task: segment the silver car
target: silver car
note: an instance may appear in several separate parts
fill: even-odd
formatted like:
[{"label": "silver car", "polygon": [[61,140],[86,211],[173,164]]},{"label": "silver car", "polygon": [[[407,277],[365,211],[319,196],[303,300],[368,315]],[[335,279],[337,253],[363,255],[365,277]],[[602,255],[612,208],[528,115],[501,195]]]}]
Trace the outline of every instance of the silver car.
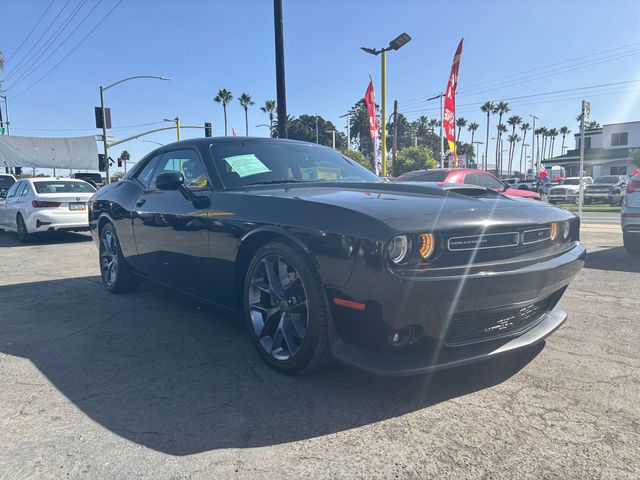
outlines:
[{"label": "silver car", "polygon": [[623,208],[621,214],[621,221],[623,233],[623,237],[624,245],[627,251],[632,254],[640,254],[640,173],[629,180],[623,203]]}]

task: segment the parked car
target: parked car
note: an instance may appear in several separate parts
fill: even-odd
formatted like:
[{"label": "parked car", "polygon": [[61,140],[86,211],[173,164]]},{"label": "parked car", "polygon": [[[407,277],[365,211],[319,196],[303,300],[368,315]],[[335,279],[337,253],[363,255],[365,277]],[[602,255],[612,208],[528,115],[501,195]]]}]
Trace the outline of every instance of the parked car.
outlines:
[{"label": "parked car", "polygon": [[72,175],[72,178],[83,180],[89,183],[96,188],[100,188],[105,185],[105,181],[100,173],[77,172]]},{"label": "parked car", "polygon": [[621,212],[621,221],[623,232],[623,240],[625,248],[629,253],[636,254],[640,254],[640,173],[630,179],[626,188],[626,194],[623,201],[623,208]]},{"label": "parked car", "polygon": [[518,190],[536,190],[537,186],[535,180],[528,180],[515,177],[513,178],[508,178],[503,180],[503,182],[508,184],[512,188]]},{"label": "parked car", "polygon": [[89,201],[89,226],[98,248],[101,277],[106,290],[114,294],[134,291],[142,278],[152,280],[201,299],[243,312],[247,330],[257,351],[270,366],[287,373],[302,373],[318,369],[332,358],[371,372],[393,375],[413,374],[470,363],[521,349],[542,341],[563,323],[567,315],[556,305],[572,278],[583,266],[585,250],[578,240],[580,220],[573,214],[541,202],[526,203],[483,188],[456,184],[445,189],[417,183],[387,183],[334,149],[299,141],[243,137],[190,139],[159,148],[141,161],[118,182],[101,188]]},{"label": "parked car", "polygon": [[[549,203],[553,204],[556,203],[577,203],[578,201],[580,181],[580,177],[568,177],[561,181],[559,185],[550,188],[548,196],[547,196]],[[583,188],[593,183],[592,177],[583,176]]]},{"label": "parked car", "polygon": [[0,199],[0,231],[6,230],[16,232],[20,241],[24,243],[29,242],[35,233],[53,231],[82,231],[88,229],[87,202],[96,190],[85,181],[73,179],[49,178],[45,177],[18,180],[7,192],[5,198]]},{"label": "parked car", "polygon": [[10,174],[0,174],[0,198],[6,193],[13,184],[15,184],[16,180],[14,176]]},{"label": "parked car", "polygon": [[479,186],[490,189],[497,192],[501,192],[507,196],[539,200],[541,199],[538,193],[531,191],[514,189],[487,171],[470,169],[432,169],[428,170],[421,170],[409,172],[399,176],[395,181],[400,182],[428,182],[466,184]]},{"label": "parked car", "polygon": [[605,203],[612,205],[622,205],[623,199],[629,179],[629,175],[609,175],[598,177],[593,184],[585,186],[584,195],[584,203],[589,204],[598,202]]}]

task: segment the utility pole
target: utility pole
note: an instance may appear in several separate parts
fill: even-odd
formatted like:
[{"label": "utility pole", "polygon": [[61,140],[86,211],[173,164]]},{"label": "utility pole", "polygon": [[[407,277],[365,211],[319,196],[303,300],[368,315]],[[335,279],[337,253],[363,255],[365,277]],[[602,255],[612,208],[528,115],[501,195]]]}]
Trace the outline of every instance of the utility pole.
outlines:
[{"label": "utility pole", "polygon": [[284,51],[283,28],[283,21],[282,0],[274,0],[274,22],[275,44],[276,76],[277,98],[278,138],[288,138],[287,129],[286,92],[285,81]]},{"label": "utility pole", "polygon": [[[539,164],[538,166],[539,158],[539,145],[536,141],[536,132],[535,134],[536,126],[535,128],[536,122],[539,119],[536,115],[528,115],[533,119],[532,124],[532,152],[531,157],[532,159],[531,164],[532,176],[534,173],[534,156],[536,161],[536,167],[539,171]],[[537,146],[537,151],[536,149]]]},{"label": "utility pole", "polygon": [[335,130],[328,130],[327,133],[331,133],[332,135],[332,147],[335,151],[336,147],[336,135],[337,131]]},{"label": "utility pole", "polygon": [[352,111],[350,110],[345,114],[340,116],[339,118],[347,118],[347,150],[350,151],[351,149],[350,131],[351,115]]},{"label": "utility pole", "polygon": [[477,145],[483,145],[484,143],[485,142],[478,141],[474,141],[472,145],[476,145],[476,147],[474,153],[476,162],[475,162],[477,167],[478,166],[478,162],[479,154],[478,156],[479,148],[478,149]]},{"label": "utility pole", "polygon": [[[105,183],[108,184],[110,183],[110,169],[108,153],[107,133],[106,118],[104,102],[104,90],[103,86],[100,86],[101,117],[102,119],[103,143],[103,147],[105,170],[105,177],[106,175]],[[54,170],[54,178],[55,176],[55,168]]]},{"label": "utility pole", "polygon": [[579,185],[578,208],[578,216],[582,222],[582,210],[584,195],[584,187],[583,183],[584,169],[585,134],[584,136],[585,123],[588,119],[590,114],[590,102],[583,100],[582,102],[580,126],[580,151],[579,174]]},{"label": "utility pole", "polygon": [[427,101],[433,100],[439,98],[440,102],[440,114],[441,118],[440,123],[440,167],[444,169],[444,161],[445,157],[444,152],[444,142],[443,127],[444,107],[443,103],[444,93],[441,93],[437,95],[429,98],[428,97]]},{"label": "utility pole", "polygon": [[382,175],[383,177],[387,175],[386,166],[386,50],[383,49],[381,53],[381,117],[382,115],[381,122],[381,159]]},{"label": "utility pole", "polygon": [[398,104],[397,100],[394,100],[393,123],[393,134],[392,155],[391,176],[395,176],[395,169],[397,158],[397,126],[398,112],[397,110]]}]

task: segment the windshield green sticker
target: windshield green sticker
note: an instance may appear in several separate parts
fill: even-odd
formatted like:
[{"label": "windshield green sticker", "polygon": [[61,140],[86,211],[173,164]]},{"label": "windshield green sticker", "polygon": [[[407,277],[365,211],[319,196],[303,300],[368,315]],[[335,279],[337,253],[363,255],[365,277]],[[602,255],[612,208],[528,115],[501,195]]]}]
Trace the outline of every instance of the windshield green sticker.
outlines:
[{"label": "windshield green sticker", "polygon": [[271,171],[268,167],[253,154],[245,154],[224,158],[225,162],[231,167],[232,171],[236,172],[240,178]]}]

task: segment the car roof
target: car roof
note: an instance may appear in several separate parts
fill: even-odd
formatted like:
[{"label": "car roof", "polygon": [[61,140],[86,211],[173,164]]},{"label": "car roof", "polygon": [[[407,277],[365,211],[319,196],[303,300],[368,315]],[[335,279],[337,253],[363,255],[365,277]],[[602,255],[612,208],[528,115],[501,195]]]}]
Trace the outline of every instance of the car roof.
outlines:
[{"label": "car roof", "polygon": [[86,183],[84,180],[80,179],[61,177],[38,177],[36,178],[26,178],[22,179],[32,183],[36,183],[46,181],[63,181],[78,182],[82,182]]},{"label": "car roof", "polygon": [[172,148],[178,146],[205,146],[213,144],[249,143],[260,142],[267,142],[287,144],[293,144],[317,146],[326,148],[330,147],[304,141],[265,137],[237,136],[224,136],[220,137],[210,137],[186,139],[179,142],[174,142],[158,148],[158,150]]}]

